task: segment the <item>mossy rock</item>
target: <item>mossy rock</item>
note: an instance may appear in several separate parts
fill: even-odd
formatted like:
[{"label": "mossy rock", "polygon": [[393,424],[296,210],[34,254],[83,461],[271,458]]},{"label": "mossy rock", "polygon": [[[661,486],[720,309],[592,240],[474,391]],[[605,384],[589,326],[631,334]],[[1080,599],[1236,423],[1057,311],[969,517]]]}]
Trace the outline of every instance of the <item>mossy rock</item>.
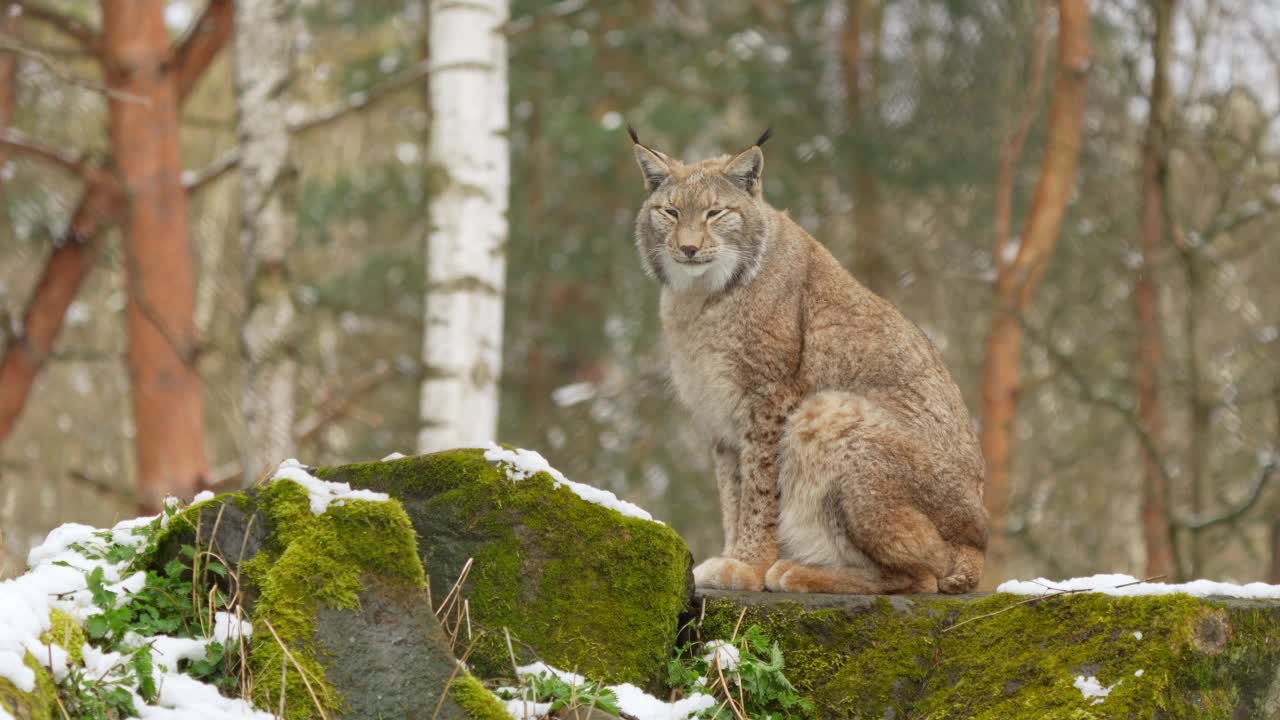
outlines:
[{"label": "mossy rock", "polygon": [[[42,720],[60,717],[56,697],[56,690],[51,674],[27,651],[23,663],[35,673],[36,681],[35,688],[30,692],[23,692],[5,678],[0,678],[0,708],[8,712],[17,720]],[[41,643],[58,646],[67,651],[70,661],[78,664],[81,660],[81,651],[85,641],[84,631],[73,618],[60,610],[55,609],[50,612],[50,629],[40,635]]]},{"label": "mossy rock", "polygon": [[466,672],[459,670],[426,595],[425,577],[415,546],[415,533],[399,501],[336,501],[320,516],[312,514],[306,491],[294,482],[277,481],[248,492],[222,496],[187,510],[171,522],[157,559],[161,564],[185,543],[207,548],[224,558],[239,579],[254,627],[249,660],[254,679],[254,702],[260,707],[277,709],[283,691],[288,720],[326,716],[353,718],[493,718],[502,707],[494,698],[468,692],[478,687]]},{"label": "mossy rock", "polygon": [[[694,607],[706,609],[698,633],[703,639],[730,638],[735,628],[758,624],[782,645],[787,676],[816,703],[818,718],[938,718],[1211,719],[1280,718],[1280,603],[1231,600],[1205,600],[1182,595],[1151,597],[1111,597],[1099,594],[1073,594],[1024,603],[1025,597],[1006,595],[869,597],[706,592]],[[1076,677],[1095,678],[1100,688],[1111,688],[1106,696],[1087,697],[1076,685]]]},{"label": "mossy rock", "polygon": [[467,664],[481,677],[511,676],[511,660],[502,629],[509,629],[519,663],[537,658],[590,677],[659,689],[665,678],[665,667],[692,590],[691,557],[683,540],[666,525],[629,517],[583,500],[542,472],[517,482],[485,460],[481,450],[456,450],[391,461],[323,468],[316,473],[323,478],[388,493],[402,502],[417,534],[418,552],[428,573],[431,592],[439,599],[454,585],[468,559],[474,560],[462,593],[468,600],[473,629],[478,629]]},{"label": "mossy rock", "polygon": [[6,678],[0,677],[0,709],[6,711],[16,720],[52,720],[59,717],[56,695],[56,690],[52,677],[46,669],[41,666],[29,651],[24,658],[24,664],[35,673],[35,688],[29,692],[22,691]]}]

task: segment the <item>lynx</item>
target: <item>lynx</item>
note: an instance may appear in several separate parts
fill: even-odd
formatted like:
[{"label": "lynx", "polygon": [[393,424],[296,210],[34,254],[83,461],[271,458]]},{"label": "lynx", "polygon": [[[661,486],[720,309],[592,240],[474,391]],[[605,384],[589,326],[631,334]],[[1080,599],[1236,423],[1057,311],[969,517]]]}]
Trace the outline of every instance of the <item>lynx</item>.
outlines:
[{"label": "lynx", "polygon": [[984,466],[966,407],[937,350],[896,308],[858,283],[817,240],[763,198],[761,181],[766,134],[740,154],[685,164],[643,143],[630,131],[648,195],[636,219],[636,240],[643,267],[661,283],[660,314],[676,394],[711,441],[725,542],[722,555],[702,561],[693,572],[699,588],[845,593],[966,592],[979,582],[987,540],[987,517],[983,505]]}]

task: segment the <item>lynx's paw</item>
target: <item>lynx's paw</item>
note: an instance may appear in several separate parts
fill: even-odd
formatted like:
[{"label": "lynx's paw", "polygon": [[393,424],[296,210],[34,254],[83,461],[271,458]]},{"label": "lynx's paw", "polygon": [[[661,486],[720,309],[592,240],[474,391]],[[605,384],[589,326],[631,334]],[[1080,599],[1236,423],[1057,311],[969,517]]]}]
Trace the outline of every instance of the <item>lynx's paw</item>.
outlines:
[{"label": "lynx's paw", "polygon": [[783,559],[775,562],[769,569],[766,574],[765,583],[767,589],[776,592],[784,592],[785,590],[782,584],[782,578],[789,570],[798,564],[791,560]]},{"label": "lynx's paw", "polygon": [[704,561],[694,568],[693,572],[696,587],[700,589],[718,589],[752,591],[764,590],[765,584],[765,567],[755,566],[732,558],[716,557]]}]

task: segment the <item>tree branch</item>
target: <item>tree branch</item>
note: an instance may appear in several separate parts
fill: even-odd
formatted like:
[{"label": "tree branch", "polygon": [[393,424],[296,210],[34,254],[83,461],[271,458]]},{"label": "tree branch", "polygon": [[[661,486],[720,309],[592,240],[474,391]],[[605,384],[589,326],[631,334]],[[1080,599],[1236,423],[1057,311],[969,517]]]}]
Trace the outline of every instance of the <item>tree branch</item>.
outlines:
[{"label": "tree branch", "polygon": [[1051,361],[1076,386],[1079,397],[1085,402],[1111,411],[1122,419],[1136,435],[1145,453],[1150,457],[1160,459],[1156,464],[1166,483],[1173,482],[1156,442],[1142,422],[1134,407],[1116,398],[1098,393],[1083,372],[1076,367],[1072,358],[1055,345],[1051,340],[1029,324],[1020,315],[1019,320],[1027,338],[1045,351]]},{"label": "tree branch", "polygon": [[505,33],[508,37],[528,31],[547,20],[564,18],[583,10],[590,5],[584,0],[561,0],[536,11],[510,20],[498,30]]},{"label": "tree branch", "polygon": [[64,152],[56,148],[38,143],[16,129],[10,128],[0,128],[0,146],[56,166],[68,173],[87,182],[102,182],[114,184],[114,178],[107,172],[87,162],[82,155]]},{"label": "tree branch", "polygon": [[[322,400],[317,409],[296,423],[293,428],[295,443],[299,444],[310,440],[334,422],[352,413],[353,405],[394,375],[394,368],[387,361],[380,361],[368,372],[358,377],[346,386],[343,393],[335,399],[333,390],[324,394],[329,398]],[[216,468],[207,487],[216,492],[224,492],[235,488],[243,475],[240,463],[235,462]]]},{"label": "tree branch", "polygon": [[100,84],[80,77],[60,66],[44,52],[19,41],[11,35],[0,31],[0,50],[17,54],[35,61],[59,79],[71,85],[79,87],[123,101],[147,104],[147,100],[138,96],[112,89]]},{"label": "tree branch", "polygon": [[1246,513],[1257,503],[1267,483],[1280,466],[1277,462],[1272,461],[1262,467],[1256,480],[1248,495],[1236,506],[1216,516],[1183,518],[1174,522],[1178,527],[1194,531],[1198,531],[1215,526],[1234,522]]},{"label": "tree branch", "polygon": [[186,33],[173,52],[174,62],[177,68],[176,81],[180,99],[186,98],[231,36],[233,25],[234,2],[230,0],[209,0],[203,13]]},{"label": "tree branch", "polygon": [[95,55],[101,51],[102,37],[98,30],[76,18],[28,0],[14,0],[12,4],[20,7],[22,16],[48,26],[54,30],[74,40],[86,50]]},{"label": "tree branch", "polygon": [[[289,123],[289,131],[296,134],[314,130],[334,123],[354,113],[368,109],[377,103],[415,85],[430,75],[430,70],[426,61],[422,61],[401,72],[394,77],[366,91],[352,93],[344,100],[326,107],[299,121]],[[237,167],[240,161],[240,149],[236,147],[225,152],[201,170],[184,172],[184,185],[189,193],[195,193]]]}]

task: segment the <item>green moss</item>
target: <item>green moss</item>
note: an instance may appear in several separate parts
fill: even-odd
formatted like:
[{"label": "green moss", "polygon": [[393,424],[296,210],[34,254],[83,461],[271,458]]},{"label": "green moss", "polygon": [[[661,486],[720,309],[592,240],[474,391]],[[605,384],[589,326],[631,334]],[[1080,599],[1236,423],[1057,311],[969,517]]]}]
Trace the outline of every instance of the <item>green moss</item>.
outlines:
[{"label": "green moss", "polygon": [[[809,609],[793,603],[748,608],[742,626],[758,623],[779,640],[786,656],[788,677],[814,700],[820,717],[856,718],[881,716],[991,719],[1017,717],[1056,718],[1216,718],[1251,717],[1260,709],[1280,657],[1280,609],[1218,606],[1185,596],[1116,598],[1093,594],[1082,594],[1017,605],[1023,598],[997,594],[980,600],[948,598],[881,599],[863,606]],[[706,639],[731,636],[743,608],[736,601],[710,598],[699,634]],[[1093,676],[1112,692],[1099,702],[1086,698],[1072,683],[1079,676]],[[1003,611],[962,625],[956,623]]]},{"label": "green moss", "polygon": [[454,583],[468,557],[474,560],[465,589],[474,623],[488,629],[472,647],[469,663],[481,677],[510,675],[510,661],[502,630],[510,628],[519,655],[522,642],[537,649],[539,656],[552,664],[613,682],[629,682],[653,688],[661,683],[680,615],[687,604],[688,551],[682,539],[666,525],[627,517],[582,500],[541,473],[516,483],[485,460],[480,450],[457,450],[395,461],[321,469],[320,476],[390,493],[404,502],[419,536],[419,548],[434,594],[440,598]]},{"label": "green moss", "polygon": [[476,678],[467,672],[454,679],[450,687],[450,697],[461,707],[468,717],[477,720],[510,720],[510,715],[500,701],[490,692],[482,686]]},{"label": "green moss", "polygon": [[86,641],[85,633],[78,623],[70,616],[58,609],[53,609],[50,613],[51,628],[40,635],[40,641],[45,644],[53,644],[57,645],[67,652],[69,661],[74,664],[82,664],[82,649]]},{"label": "green moss", "polygon": [[[291,482],[275,482],[264,487],[254,502],[272,530],[271,542],[262,552],[241,566],[242,575],[259,593],[252,617],[258,632],[254,632],[250,662],[255,679],[254,700],[261,707],[276,707],[280,701],[282,664],[289,668],[284,685],[287,719],[314,717],[317,700],[331,714],[342,706],[342,699],[326,679],[313,638],[318,606],[340,609],[357,608],[362,574],[373,573],[414,593],[424,587],[424,575],[416,553],[411,525],[399,503],[354,501],[331,505],[322,516],[312,515],[306,490]],[[285,657],[281,644],[288,646],[291,657]]]},{"label": "green moss", "polygon": [[51,720],[57,716],[56,687],[51,676],[36,660],[29,651],[24,658],[24,665],[34,671],[36,680],[35,688],[30,692],[23,692],[6,679],[0,676],[0,707],[18,720]]}]

